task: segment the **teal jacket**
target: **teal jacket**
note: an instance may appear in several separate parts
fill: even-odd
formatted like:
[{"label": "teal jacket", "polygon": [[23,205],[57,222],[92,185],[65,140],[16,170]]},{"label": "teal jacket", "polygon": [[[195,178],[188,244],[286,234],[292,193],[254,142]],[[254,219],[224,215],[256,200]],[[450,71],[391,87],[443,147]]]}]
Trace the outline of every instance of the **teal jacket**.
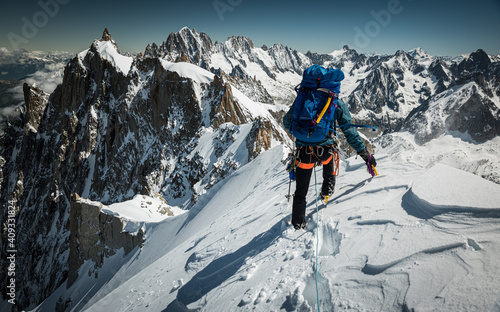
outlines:
[{"label": "teal jacket", "polygon": [[[339,126],[347,125],[352,123],[352,118],[348,108],[346,104],[340,99],[338,99],[337,107],[334,113],[334,117],[332,121],[332,130],[335,122],[336,120]],[[341,127],[347,141],[358,153],[364,150],[365,146],[355,127],[349,126]],[[283,119],[283,123],[286,130],[290,132],[293,117],[293,113],[294,103],[286,114]],[[329,136],[321,142],[313,145],[321,146],[334,145],[334,139]],[[308,146],[312,143],[307,143],[296,139],[296,147]]]}]

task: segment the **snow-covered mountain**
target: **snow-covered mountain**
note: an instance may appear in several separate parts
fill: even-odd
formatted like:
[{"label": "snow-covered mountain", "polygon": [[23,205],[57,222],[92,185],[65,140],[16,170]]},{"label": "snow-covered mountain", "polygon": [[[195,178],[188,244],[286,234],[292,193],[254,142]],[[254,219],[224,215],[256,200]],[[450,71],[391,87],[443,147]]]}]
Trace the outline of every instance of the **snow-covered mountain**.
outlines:
[{"label": "snow-covered mountain", "polygon": [[409,55],[419,62],[432,62],[434,59],[434,57],[430,55],[421,48],[416,48],[407,52],[408,54]]},{"label": "snow-covered mountain", "polygon": [[[145,55],[160,57],[171,61],[180,59],[191,62],[213,72],[239,77],[255,77],[255,81],[259,81],[264,89],[259,94],[266,93],[270,94],[275,102],[290,104],[294,97],[293,87],[300,82],[302,71],[313,63],[342,69],[346,75],[340,94],[350,106],[359,122],[377,124],[383,133],[415,128],[414,115],[437,105],[442,109],[442,98],[469,83],[470,90],[467,96],[459,98],[452,109],[459,109],[479,111],[487,116],[481,120],[483,128],[470,131],[462,127],[461,132],[468,132],[475,141],[483,142],[500,133],[493,120],[498,118],[500,83],[497,78],[500,74],[500,67],[493,56],[488,56],[484,51],[479,50],[467,56],[460,62],[451,62],[440,57],[432,57],[420,47],[407,52],[401,50],[392,55],[369,55],[360,54],[347,46],[330,54],[307,53],[306,55],[280,44],[260,48],[254,47],[251,39],[244,37],[231,37],[223,43],[213,43],[207,34],[197,32],[186,27],[177,33],[171,33],[165,42],[159,45],[149,44],[145,51]],[[456,127],[447,125],[429,130],[433,133],[428,137],[420,132],[419,137],[424,141],[448,131],[455,131]],[[257,94],[254,88],[247,95]]]},{"label": "snow-covered mountain", "polygon": [[[23,85],[25,106],[21,116],[10,124],[0,141],[0,222],[16,222],[16,272],[16,307],[3,298],[0,309],[141,311],[145,309],[175,311],[191,309],[315,311],[316,293],[314,271],[317,254],[319,263],[318,283],[322,310],[427,310],[498,310],[498,286],[498,185],[478,177],[500,182],[500,160],[498,154],[499,64],[480,49],[457,64],[427,54],[420,49],[383,56],[360,54],[346,46],[330,54],[300,53],[280,44],[257,49],[248,37],[232,37],[222,43],[213,43],[208,35],[186,28],[170,35],[165,43],[148,45],[143,56],[122,55],[107,29],[89,48],[67,62],[61,84],[51,93],[30,84]],[[306,232],[294,232],[285,226],[291,207],[284,199],[290,185],[282,162],[291,143],[279,122],[287,106],[274,103],[290,101],[303,69],[314,63],[341,68],[346,74],[340,95],[349,104],[356,122],[378,125],[382,130],[373,137],[381,176],[369,180],[363,163],[343,152],[342,167],[336,194],[328,207],[320,211],[318,224],[314,211],[315,187],[312,183],[309,194],[309,224]],[[5,233],[1,237],[2,255],[13,249]],[[8,259],[2,256],[0,274],[7,277]],[[4,279],[1,286],[7,290],[8,280]]]},{"label": "snow-covered mountain", "polygon": [[[298,84],[303,70],[312,64],[311,60],[303,54],[297,51],[279,44],[268,47],[255,47],[251,39],[241,36],[228,38],[225,42],[217,42],[213,43],[207,34],[197,32],[186,27],[175,33],[171,33],[165,42],[159,45],[153,43],[147,46],[144,55],[163,58],[170,61],[183,60],[189,61],[205,69],[215,71],[222,71],[234,77],[248,77],[252,80],[259,81],[265,89],[259,92],[265,96],[256,97],[255,93],[247,94],[257,101],[264,102],[275,101],[279,103],[289,103],[294,97],[293,86]],[[272,98],[264,95],[268,93]]]},{"label": "snow-covered mountain", "polygon": [[[70,276],[74,275],[83,261],[101,259],[110,253],[92,247],[92,237],[84,241],[86,230],[75,225],[76,220],[86,219],[85,208],[68,209],[74,201],[72,194],[109,204],[130,199],[139,194],[151,196],[160,193],[170,206],[189,210],[202,195],[235,170],[252,160],[262,151],[283,144],[290,145],[288,137],[276,121],[266,106],[254,102],[219,77],[193,64],[171,62],[157,58],[131,58],[120,54],[114,41],[106,30],[101,39],[93,42],[89,49],[79,54],[69,62],[65,69],[62,84],[50,95],[35,87],[24,84],[26,110],[6,131],[2,139],[2,217],[4,223],[7,217],[7,207],[16,214],[18,236],[15,243],[19,253],[15,264],[25,269],[15,272],[19,285],[17,301],[21,309],[39,303]],[[107,221],[100,225],[99,209],[95,210],[95,225],[105,230]],[[136,238],[123,238],[127,244],[138,243]],[[7,250],[7,240],[2,237],[2,249]],[[100,239],[100,246],[115,243]],[[119,221],[114,221],[112,229],[117,229]],[[2,265],[2,277],[6,272],[7,266]],[[90,250],[82,248],[88,243]]]}]

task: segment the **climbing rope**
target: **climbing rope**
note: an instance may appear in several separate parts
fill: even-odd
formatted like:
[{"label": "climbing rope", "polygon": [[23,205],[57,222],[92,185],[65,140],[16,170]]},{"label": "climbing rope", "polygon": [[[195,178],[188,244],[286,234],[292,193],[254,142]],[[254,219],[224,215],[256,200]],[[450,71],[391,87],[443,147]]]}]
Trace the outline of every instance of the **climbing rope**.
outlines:
[{"label": "climbing rope", "polygon": [[319,292],[318,285],[318,269],[319,271],[318,264],[318,259],[319,239],[319,218],[318,197],[317,182],[316,171],[316,167],[314,167],[315,188],[316,194],[316,198],[315,202],[316,206],[317,222],[316,245],[316,268],[315,272],[316,288],[317,300],[318,312],[320,312]]}]

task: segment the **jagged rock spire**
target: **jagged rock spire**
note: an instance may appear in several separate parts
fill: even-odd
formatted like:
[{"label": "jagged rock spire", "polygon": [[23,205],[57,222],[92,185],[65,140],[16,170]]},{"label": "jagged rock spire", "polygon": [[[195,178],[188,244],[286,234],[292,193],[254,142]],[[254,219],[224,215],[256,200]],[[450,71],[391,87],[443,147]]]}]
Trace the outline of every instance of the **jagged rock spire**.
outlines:
[{"label": "jagged rock spire", "polygon": [[118,52],[119,53],[121,54],[115,41],[112,37],[107,28],[105,28],[105,30],[103,32],[102,39],[101,37],[100,41],[110,41],[115,47]]},{"label": "jagged rock spire", "polygon": [[105,28],[105,29],[102,36],[101,41],[114,41],[107,28]]}]

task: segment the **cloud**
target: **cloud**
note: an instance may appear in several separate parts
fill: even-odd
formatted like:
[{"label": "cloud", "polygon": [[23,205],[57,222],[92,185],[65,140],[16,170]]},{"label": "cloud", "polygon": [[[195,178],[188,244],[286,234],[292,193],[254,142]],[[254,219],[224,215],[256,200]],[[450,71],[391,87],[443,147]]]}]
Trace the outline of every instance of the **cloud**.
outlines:
[{"label": "cloud", "polygon": [[18,106],[11,106],[9,107],[1,108],[0,111],[0,120],[2,121],[8,118],[8,117],[20,115],[19,114],[20,107]]},{"label": "cloud", "polygon": [[[58,85],[62,83],[65,65],[62,61],[61,63],[56,63],[46,64],[43,69],[31,74],[25,79],[20,82],[25,82],[31,86],[35,85],[45,92],[51,94],[55,89]],[[22,86],[18,86],[8,90],[14,94],[15,99],[23,100],[24,98],[23,90]]]},{"label": "cloud", "polygon": [[34,73],[29,75],[25,80],[29,85],[34,85],[34,84],[47,93],[52,93],[59,84],[62,83],[65,63],[54,63],[52,64],[46,64],[43,70],[40,70]]},{"label": "cloud", "polygon": [[[35,85],[47,93],[52,93],[59,84],[62,83],[65,65],[64,61],[59,63],[55,63],[45,64],[43,69],[29,75],[26,79],[20,82],[25,82],[31,85]],[[18,101],[18,104],[6,107],[0,109],[0,134],[2,134],[6,125],[6,121],[10,119],[11,120],[19,116],[20,112],[24,103],[24,94],[22,84],[6,91],[13,94],[14,99]]]},{"label": "cloud", "polygon": [[0,135],[2,135],[7,124],[6,123],[7,120],[11,120],[17,118],[18,115],[19,117],[21,106],[21,102],[19,105],[4,107],[5,108],[0,108]]}]

